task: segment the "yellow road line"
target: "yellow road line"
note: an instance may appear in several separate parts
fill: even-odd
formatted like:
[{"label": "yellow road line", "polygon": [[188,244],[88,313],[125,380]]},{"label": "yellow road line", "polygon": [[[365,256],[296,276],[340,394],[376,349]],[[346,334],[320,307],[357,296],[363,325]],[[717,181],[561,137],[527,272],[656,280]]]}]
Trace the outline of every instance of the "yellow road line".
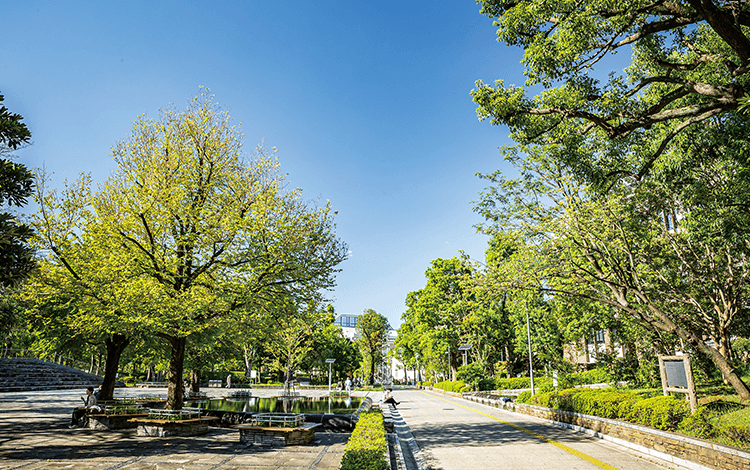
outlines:
[{"label": "yellow road line", "polygon": [[532,431],[510,422],[508,422],[486,413],[439,396],[428,394],[428,395],[461,407],[512,427],[525,433],[557,447],[586,461],[604,470],[618,470],[617,468],[579,451],[556,441],[547,437]]}]

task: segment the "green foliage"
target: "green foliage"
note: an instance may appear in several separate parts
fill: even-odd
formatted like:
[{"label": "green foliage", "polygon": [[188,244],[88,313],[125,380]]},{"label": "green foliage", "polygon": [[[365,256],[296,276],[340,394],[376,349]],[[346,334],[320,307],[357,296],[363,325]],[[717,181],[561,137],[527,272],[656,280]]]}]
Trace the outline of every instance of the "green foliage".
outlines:
[{"label": "green foliage", "polygon": [[[739,15],[750,15],[750,5],[734,1],[729,9],[712,2],[666,5],[588,0],[570,4],[566,2],[481,0],[482,12],[495,21],[499,40],[523,48],[526,86],[478,83],[472,93],[479,117],[509,127],[516,145],[502,148],[505,158],[518,166],[522,176],[509,182],[498,173],[487,176],[496,185],[485,193],[476,209],[488,218],[489,233],[524,241],[503,264],[496,278],[507,285],[550,289],[556,297],[586,298],[630,319],[625,322],[648,333],[641,337],[625,333],[622,339],[653,354],[673,350],[675,339],[709,357],[745,401],[750,399],[750,389],[739,380],[726,359],[732,355],[726,346],[733,336],[747,336],[749,309],[739,307],[748,296],[750,214],[742,202],[750,199],[747,128],[750,117],[735,111],[750,84],[750,69],[741,65],[750,60],[750,39],[746,28],[727,27]],[[646,366],[602,356],[615,380],[634,379],[642,383],[654,383],[657,376]],[[631,63],[625,70],[611,69],[607,56],[627,48]],[[531,97],[530,86],[536,86],[540,94]]]},{"label": "green foliage", "polygon": [[572,384],[577,385],[608,383],[614,381],[611,375],[608,371],[598,368],[568,375],[568,379]]},{"label": "green foliage", "polygon": [[456,375],[457,379],[462,381],[475,390],[489,390],[493,388],[493,384],[491,379],[488,381],[483,367],[478,363],[474,362],[466,365],[460,366]]},{"label": "green foliage", "polygon": [[532,394],[530,390],[526,390],[528,391],[521,392],[515,400],[519,403],[529,404],[532,398]]},{"label": "green foliage", "polygon": [[440,389],[449,392],[461,393],[465,391],[471,391],[470,387],[468,387],[461,379],[456,381],[444,381],[433,384],[433,388]]},{"label": "green foliage", "polygon": [[344,449],[344,455],[341,462],[341,470],[385,470],[390,467],[386,459],[387,443],[382,414],[374,411],[360,414],[356,425]]},{"label": "green foliage", "polygon": [[600,417],[620,420],[664,430],[676,430],[682,421],[690,415],[689,405],[682,396],[678,397],[670,396],[644,396],[644,393],[617,389],[569,389],[557,392],[540,393],[530,398],[524,397],[526,403]]},{"label": "green foliage", "polygon": [[[30,226],[20,221],[14,213],[2,211],[0,215],[0,287],[15,287],[30,274],[36,265],[33,256],[34,252],[29,242],[33,232]],[[33,189],[33,175],[27,167],[4,158],[0,158],[0,208],[7,206],[24,206]],[[4,105],[0,105],[0,156],[9,156],[11,152],[30,142],[31,134],[27,127],[22,121],[22,116],[10,112]],[[4,96],[0,94],[0,103],[4,102]]]},{"label": "green foliage", "polygon": [[366,380],[368,384],[373,384],[376,366],[383,360],[383,347],[387,339],[387,335],[390,328],[387,318],[371,309],[365,309],[364,314],[357,317],[356,330],[356,343],[365,361],[367,372]]},{"label": "green foliage", "polygon": [[657,396],[635,401],[630,408],[624,415],[624,419],[630,422],[665,430],[676,430],[683,419],[690,415],[690,406],[683,396]]},{"label": "green foliage", "polygon": [[[493,124],[510,126],[512,138],[527,152],[529,145],[545,149],[557,162],[576,167],[577,174],[606,188],[612,180],[630,178],[640,180],[658,165],[673,165],[672,144],[679,144],[679,134],[718,115],[730,113],[739,106],[743,88],[748,83],[748,71],[740,67],[750,59],[750,44],[746,29],[724,26],[734,24],[736,16],[750,13],[750,7],[738,1],[732,8],[722,8],[717,4],[677,3],[666,6],[660,3],[611,3],[601,0],[586,0],[571,4],[566,2],[481,0],[483,14],[493,19],[499,41],[524,49],[523,64],[527,87],[507,85],[500,79],[491,85],[478,81],[472,94],[480,119],[491,119]],[[623,71],[619,61],[606,60],[619,51],[631,57],[631,65]],[[528,91],[533,85],[542,88],[537,96],[530,97]],[[603,139],[610,142],[608,149],[598,145]],[[705,154],[707,146],[699,146]]]},{"label": "green foliage", "polygon": [[750,362],[750,339],[746,338],[739,337],[732,340],[732,348],[735,353],[742,362],[746,364]]},{"label": "green foliage", "polygon": [[710,420],[711,414],[706,407],[700,406],[696,412],[682,420],[679,425],[678,429],[681,433],[704,439],[710,439],[714,437],[716,433],[716,429]]},{"label": "green foliage", "polygon": [[65,190],[61,198],[39,189],[38,202],[45,209],[34,217],[38,230],[37,247],[48,254],[38,284],[48,291],[66,291],[77,308],[66,323],[97,339],[106,333],[157,337],[170,347],[168,407],[179,408],[185,355],[190,353],[190,342],[204,345],[222,329],[236,330],[239,344],[246,343],[238,325],[256,329],[258,317],[273,317],[282,324],[286,315],[317,304],[324,290],[333,286],[338,264],[346,258],[346,245],[335,236],[331,205],[320,207],[303,199],[300,190],[287,190],[274,154],[260,147],[250,159],[243,154],[241,133],[234,127],[228,114],[211,101],[213,97],[203,94],[190,101],[185,110],[164,109],[156,120],[138,117],[130,137],[116,144],[112,152],[119,169],[94,193],[85,178]]}]

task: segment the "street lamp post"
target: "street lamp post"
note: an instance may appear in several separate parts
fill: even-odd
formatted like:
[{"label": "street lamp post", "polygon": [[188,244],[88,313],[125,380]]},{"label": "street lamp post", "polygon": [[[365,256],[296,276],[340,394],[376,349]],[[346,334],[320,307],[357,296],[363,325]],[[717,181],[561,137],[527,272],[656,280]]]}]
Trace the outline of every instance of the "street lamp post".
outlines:
[{"label": "street lamp post", "polygon": [[331,358],[330,358],[325,361],[329,366],[329,385],[328,389],[329,393],[329,397],[330,397],[331,389],[331,383],[332,369],[332,365],[335,361],[335,359]]}]

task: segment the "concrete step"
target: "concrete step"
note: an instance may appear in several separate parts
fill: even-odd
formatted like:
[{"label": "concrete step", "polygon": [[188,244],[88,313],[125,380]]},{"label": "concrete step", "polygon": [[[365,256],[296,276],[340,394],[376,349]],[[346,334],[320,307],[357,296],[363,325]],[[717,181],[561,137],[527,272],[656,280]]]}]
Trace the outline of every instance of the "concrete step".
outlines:
[{"label": "concrete step", "polygon": [[18,392],[34,390],[49,390],[79,388],[84,388],[90,386],[98,386],[103,381],[101,377],[58,364],[35,359],[19,358],[0,358],[0,392]]}]

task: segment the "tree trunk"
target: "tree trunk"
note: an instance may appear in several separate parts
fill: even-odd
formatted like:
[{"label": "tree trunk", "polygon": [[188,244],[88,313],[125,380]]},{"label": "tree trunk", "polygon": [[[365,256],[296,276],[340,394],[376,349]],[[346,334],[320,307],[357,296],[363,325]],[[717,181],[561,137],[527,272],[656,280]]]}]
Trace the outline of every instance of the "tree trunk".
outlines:
[{"label": "tree trunk", "polygon": [[374,384],[375,370],[375,359],[374,355],[371,355],[370,359],[369,370],[368,374],[369,384]]},{"label": "tree trunk", "polygon": [[193,370],[191,371],[190,380],[190,391],[194,393],[198,393],[200,390],[200,386],[201,374],[199,370]]},{"label": "tree trunk", "polygon": [[152,382],[156,381],[156,373],[154,368],[153,365],[149,365],[147,373],[146,382]]},{"label": "tree trunk", "polygon": [[457,357],[454,357],[453,353],[451,351],[450,358],[450,369],[451,375],[450,379],[451,381],[455,381],[456,380],[457,370]]},{"label": "tree trunk", "polygon": [[244,345],[244,354],[245,370],[245,374],[246,378],[250,379],[251,375],[252,368],[255,356],[255,348],[252,348],[249,352],[246,345]]},{"label": "tree trunk", "polygon": [[723,355],[716,349],[701,341],[692,343],[700,350],[709,356],[714,364],[718,367],[724,378],[735,390],[743,402],[750,401],[750,390],[748,387],[736,373],[734,369]]},{"label": "tree trunk", "polygon": [[183,377],[184,362],[185,354],[186,338],[169,336],[163,336],[170,342],[171,350],[168,379],[168,392],[167,401],[165,409],[178,410],[182,408],[184,398]]},{"label": "tree trunk", "polygon": [[123,335],[118,334],[114,334],[109,338],[105,339],[105,343],[107,354],[105,368],[104,378],[100,395],[100,400],[112,400],[119,365],[119,361],[122,353],[131,341]]}]

